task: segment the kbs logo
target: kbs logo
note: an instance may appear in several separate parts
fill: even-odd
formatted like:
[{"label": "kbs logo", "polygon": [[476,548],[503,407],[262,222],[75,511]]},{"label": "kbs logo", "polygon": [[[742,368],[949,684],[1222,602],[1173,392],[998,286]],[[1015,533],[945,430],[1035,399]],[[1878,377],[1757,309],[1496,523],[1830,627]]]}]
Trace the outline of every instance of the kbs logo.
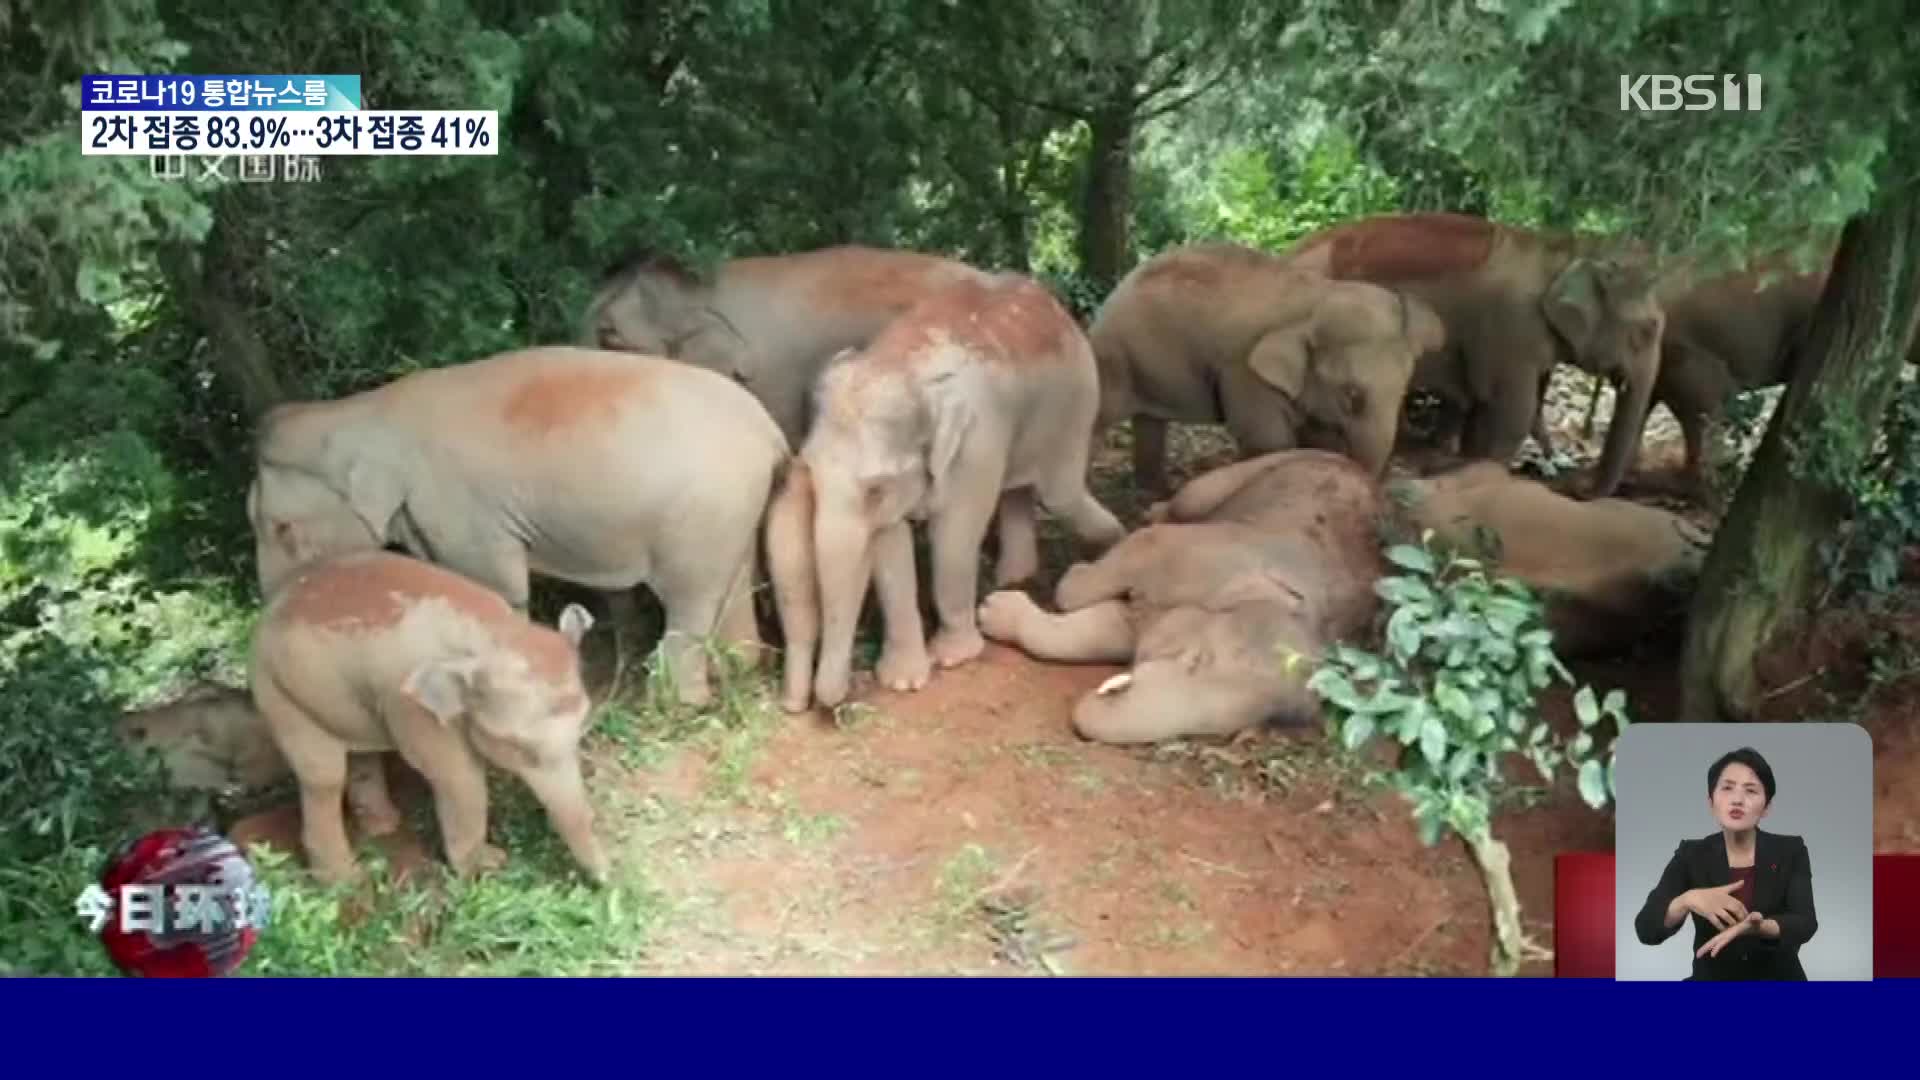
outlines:
[{"label": "kbs logo", "polygon": [[1730,75],[1704,75],[1679,76],[1663,75],[1620,76],[1620,110],[1625,111],[1703,111],[1719,109],[1730,111],[1760,111],[1762,96],[1762,80],[1759,74]]}]

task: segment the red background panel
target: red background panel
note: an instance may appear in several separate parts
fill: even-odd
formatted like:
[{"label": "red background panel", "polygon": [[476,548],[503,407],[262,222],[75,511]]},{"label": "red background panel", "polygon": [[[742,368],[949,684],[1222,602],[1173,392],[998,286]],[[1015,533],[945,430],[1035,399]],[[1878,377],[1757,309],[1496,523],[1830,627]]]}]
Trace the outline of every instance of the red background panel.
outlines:
[{"label": "red background panel", "polygon": [[[1577,852],[1560,854],[1555,858],[1554,943],[1556,977],[1612,978],[1614,974],[1614,856],[1610,853]],[[1873,961],[1875,978],[1920,978],[1920,853],[1876,853],[1873,857]]]}]

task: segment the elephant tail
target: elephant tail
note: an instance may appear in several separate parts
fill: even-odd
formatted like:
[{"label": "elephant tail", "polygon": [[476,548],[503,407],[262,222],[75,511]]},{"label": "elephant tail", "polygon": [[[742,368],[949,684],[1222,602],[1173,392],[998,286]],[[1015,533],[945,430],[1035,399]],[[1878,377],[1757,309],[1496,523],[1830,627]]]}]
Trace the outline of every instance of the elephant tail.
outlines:
[{"label": "elephant tail", "polygon": [[784,671],[782,705],[789,712],[803,712],[811,703],[813,663],[820,634],[819,586],[814,539],[815,489],[808,462],[796,455],[788,460],[767,513],[765,531],[766,555],[783,641]]}]

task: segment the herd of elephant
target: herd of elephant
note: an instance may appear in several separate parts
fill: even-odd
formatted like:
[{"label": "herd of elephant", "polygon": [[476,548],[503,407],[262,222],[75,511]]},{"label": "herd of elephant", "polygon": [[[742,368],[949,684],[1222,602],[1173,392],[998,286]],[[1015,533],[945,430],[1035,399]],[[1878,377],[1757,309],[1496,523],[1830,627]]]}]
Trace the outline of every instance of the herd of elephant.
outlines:
[{"label": "herd of elephant", "polygon": [[[352,396],[278,406],[260,420],[248,505],[265,608],[252,644],[249,693],[259,720],[300,785],[305,853],[323,881],[355,876],[342,801],[369,835],[397,826],[379,755],[396,750],[432,787],[449,863],[463,873],[501,861],[486,839],[486,761],[523,779],[588,874],[607,880],[577,754],[590,709],[577,651],[594,618],[570,603],[551,629],[527,618],[530,573],[623,597],[644,584],[665,610],[661,666],[684,704],[711,700],[710,644],[763,650],[753,596],[769,582],[781,636],[782,706],[794,713],[848,699],[856,630],[870,587],[883,625],[877,683],[909,693],[1000,640],[1042,660],[1127,666],[1075,705],[1073,727],[1090,740],[1133,743],[1313,719],[1317,708],[1277,649],[1313,656],[1372,621],[1385,527],[1395,521],[1460,541],[1495,534],[1504,571],[1542,589],[1562,655],[1628,643],[1698,566],[1705,540],[1673,513],[1607,497],[1634,456],[1650,402],[1666,401],[1686,428],[1690,464],[1726,390],[1783,378],[1821,279],[1803,276],[1757,291],[1720,281],[1673,300],[1632,269],[1547,238],[1462,215],[1408,214],[1362,219],[1321,231],[1278,256],[1224,243],[1182,247],[1147,260],[1120,282],[1086,328],[1038,281],[922,253],[851,246],[732,259],[703,274],[659,256],[633,257],[607,274],[573,344],[533,347],[411,374]],[[1507,469],[1529,432],[1544,441],[1540,408],[1546,377],[1562,361],[1608,376],[1622,389],[1590,498],[1569,498]],[[1388,471],[1405,399],[1419,387],[1460,409],[1460,467],[1393,480]],[[1131,422],[1137,485],[1158,501],[1132,532],[1088,489],[1089,459],[1108,428]],[[1240,448],[1239,460],[1166,491],[1166,423],[1224,423]],[[1057,580],[1051,613],[1018,587],[1039,576],[1038,513],[1055,516],[1091,555]],[[925,525],[936,628],[923,627],[912,525]],[[983,598],[977,578],[993,531],[993,586]]]}]

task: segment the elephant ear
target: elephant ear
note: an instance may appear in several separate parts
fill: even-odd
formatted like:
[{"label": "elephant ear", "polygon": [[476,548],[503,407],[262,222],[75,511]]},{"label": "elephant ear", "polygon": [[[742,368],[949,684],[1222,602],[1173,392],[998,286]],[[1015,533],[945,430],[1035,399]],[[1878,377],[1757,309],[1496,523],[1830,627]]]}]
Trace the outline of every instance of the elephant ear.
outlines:
[{"label": "elephant ear", "polygon": [[440,659],[428,661],[414,668],[403,682],[401,690],[406,697],[433,715],[444,726],[473,709],[476,698],[482,694],[484,679],[481,660],[474,656],[454,659]]},{"label": "elephant ear", "polygon": [[577,649],[585,635],[594,623],[593,616],[579,603],[569,603],[561,613],[557,622],[558,631]]},{"label": "elephant ear", "polygon": [[384,542],[390,533],[390,526],[406,500],[406,490],[400,477],[393,469],[368,459],[365,455],[357,457],[349,466],[346,475],[346,498],[351,508],[374,536]]},{"label": "elephant ear", "polygon": [[935,375],[926,383],[925,404],[931,429],[928,468],[934,506],[943,504],[949,478],[976,418],[965,384],[954,372]]},{"label": "elephant ear", "polygon": [[1287,397],[1298,399],[1304,392],[1311,360],[1307,324],[1300,324],[1268,333],[1258,342],[1247,360],[1249,368],[1264,381]]},{"label": "elephant ear", "polygon": [[1585,353],[1592,337],[1602,318],[1601,268],[1588,259],[1575,259],[1554,279],[1542,301],[1543,313],[1548,322],[1567,341],[1577,356]]}]

